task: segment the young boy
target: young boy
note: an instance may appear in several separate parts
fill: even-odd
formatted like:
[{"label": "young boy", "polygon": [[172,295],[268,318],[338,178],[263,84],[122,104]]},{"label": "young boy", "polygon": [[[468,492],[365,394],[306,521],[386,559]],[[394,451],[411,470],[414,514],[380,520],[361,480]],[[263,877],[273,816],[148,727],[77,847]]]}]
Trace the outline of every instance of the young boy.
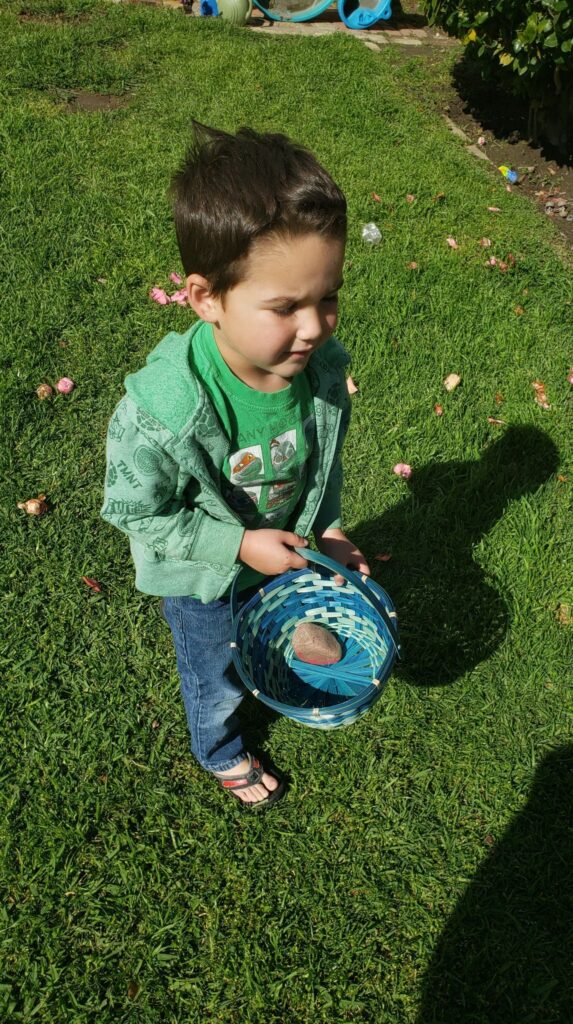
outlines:
[{"label": "young boy", "polygon": [[244,127],[234,136],[193,122],[195,140],[171,187],[176,232],[184,270],[189,304],[200,319],[184,334],[169,333],[148,356],[146,366],[125,378],[126,393],[111,417],[108,434],[106,490],[102,516],[129,536],[138,590],[163,597],[162,609],[173,635],[192,750],[201,765],[246,807],[267,807],[283,795],[284,783],[245,750],[236,711],[245,693],[231,660],[230,587],[237,573],[240,602],[251,596],[264,577],[308,565],[292,548],[305,545],[312,528],[318,549],[344,565],[370,574],[365,558],[341,530],[340,495],[342,483],[341,450],[351,414],[345,372],[350,357],[332,334],[337,321],[337,293],[341,286],[346,233],[346,201],[341,191],[309,151],[278,134],[258,134]]}]

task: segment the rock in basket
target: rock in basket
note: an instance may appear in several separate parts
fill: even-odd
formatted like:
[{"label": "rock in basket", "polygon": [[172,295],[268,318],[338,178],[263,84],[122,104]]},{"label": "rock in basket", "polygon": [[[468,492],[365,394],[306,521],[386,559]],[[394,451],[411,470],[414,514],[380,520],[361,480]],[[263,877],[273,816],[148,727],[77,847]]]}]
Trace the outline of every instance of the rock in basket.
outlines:
[{"label": "rock in basket", "polygon": [[[238,610],[237,576],[231,589],[230,604],[233,623],[231,647],[234,664],[242,680],[253,695],[275,711],[312,728],[331,729],[350,724],[365,714],[380,696],[397,657],[401,657],[395,608],[386,592],[369,577],[348,569],[326,556],[306,548],[294,548],[296,552],[319,569],[309,567],[271,578]],[[321,624],[335,634],[343,650],[341,661],[327,666],[309,664],[298,659],[292,649],[291,636],[300,620]],[[342,575],[346,581],[343,586],[334,585],[332,574]]]}]

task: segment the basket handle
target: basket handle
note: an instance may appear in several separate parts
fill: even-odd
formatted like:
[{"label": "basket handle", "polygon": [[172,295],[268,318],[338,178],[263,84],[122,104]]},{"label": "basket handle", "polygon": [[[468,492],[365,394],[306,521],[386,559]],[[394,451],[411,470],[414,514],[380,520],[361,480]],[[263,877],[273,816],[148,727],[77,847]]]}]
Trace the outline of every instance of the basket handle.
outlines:
[{"label": "basket handle", "polygon": [[388,630],[397,656],[401,659],[401,648],[396,627],[392,622],[385,607],[378,597],[364,583],[361,578],[361,574],[354,570],[349,569],[336,561],[323,554],[307,548],[293,547],[297,554],[306,559],[329,569],[334,573],[344,576],[378,612],[383,620]]}]

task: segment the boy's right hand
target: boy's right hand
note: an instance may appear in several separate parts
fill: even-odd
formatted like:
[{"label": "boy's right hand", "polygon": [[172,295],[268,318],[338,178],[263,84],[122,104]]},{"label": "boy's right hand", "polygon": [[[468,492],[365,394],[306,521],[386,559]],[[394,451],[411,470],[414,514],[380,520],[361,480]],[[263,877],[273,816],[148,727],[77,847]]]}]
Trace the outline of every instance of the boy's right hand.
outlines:
[{"label": "boy's right hand", "polygon": [[239,551],[239,559],[249,566],[265,575],[274,575],[281,574],[291,569],[305,568],[309,563],[291,549],[295,547],[308,547],[308,541],[296,534],[286,531],[271,529],[260,529],[258,530],[245,530]]}]

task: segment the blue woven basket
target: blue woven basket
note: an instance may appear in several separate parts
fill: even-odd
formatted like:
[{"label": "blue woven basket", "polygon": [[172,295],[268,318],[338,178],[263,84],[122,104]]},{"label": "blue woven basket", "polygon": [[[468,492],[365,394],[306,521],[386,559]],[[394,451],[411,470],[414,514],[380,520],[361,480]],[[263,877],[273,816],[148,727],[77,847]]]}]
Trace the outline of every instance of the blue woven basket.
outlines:
[{"label": "blue woven basket", "polygon": [[[312,728],[331,729],[350,724],[365,714],[380,696],[397,657],[401,656],[395,609],[387,593],[369,577],[347,569],[332,559],[306,548],[294,548],[297,553],[320,568],[304,568],[271,578],[238,610],[237,576],[231,589],[230,605],[233,622],[231,647],[234,664],[242,680],[253,695],[275,711]],[[343,649],[341,661],[329,666],[312,665],[299,660],[294,653],[291,640],[295,627],[302,620],[323,625],[336,635]],[[346,577],[344,586],[334,585],[333,573]]]}]

